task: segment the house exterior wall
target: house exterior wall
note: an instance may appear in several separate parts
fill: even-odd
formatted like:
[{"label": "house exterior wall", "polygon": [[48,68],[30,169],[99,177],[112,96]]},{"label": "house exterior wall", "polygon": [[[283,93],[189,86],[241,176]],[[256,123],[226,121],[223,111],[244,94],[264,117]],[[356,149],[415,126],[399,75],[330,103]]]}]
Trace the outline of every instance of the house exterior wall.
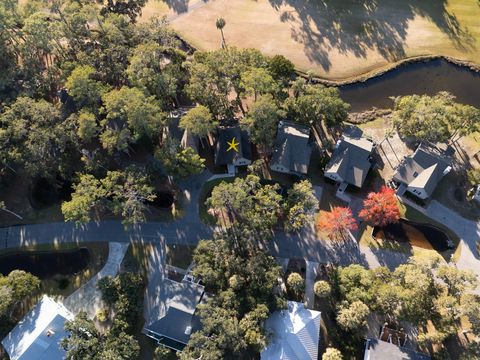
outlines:
[{"label": "house exterior wall", "polygon": [[288,169],[282,166],[283,165],[275,164],[271,164],[270,167],[273,171],[276,171],[282,173],[291,174],[292,172]]},{"label": "house exterior wall", "polygon": [[251,164],[251,160],[243,158],[237,158],[239,159],[235,159],[233,165],[238,166],[247,166]]},{"label": "house exterior wall", "polygon": [[420,199],[424,200],[428,198],[428,196],[425,191],[424,189],[412,187],[408,187],[407,190],[408,191],[412,194]]},{"label": "house exterior wall", "polygon": [[326,177],[340,183],[344,181],[343,180],[337,173],[325,172],[324,175]]}]

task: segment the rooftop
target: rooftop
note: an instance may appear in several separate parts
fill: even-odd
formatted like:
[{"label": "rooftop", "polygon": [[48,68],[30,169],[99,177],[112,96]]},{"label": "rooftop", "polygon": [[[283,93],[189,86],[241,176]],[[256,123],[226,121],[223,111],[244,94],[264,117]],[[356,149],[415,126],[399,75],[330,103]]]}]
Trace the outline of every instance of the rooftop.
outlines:
[{"label": "rooftop", "polygon": [[336,173],[347,183],[360,188],[362,186],[365,179],[371,166],[370,160],[370,156],[373,150],[374,146],[373,142],[363,137],[359,137],[355,138],[343,135],[342,138],[337,144],[331,159],[324,172]]},{"label": "rooftop", "polygon": [[2,344],[9,355],[11,360],[44,360],[63,359],[66,354],[60,345],[61,340],[67,336],[67,332],[64,329],[64,325],[67,320],[73,319],[73,315],[62,305],[45,295],[35,306],[17,325],[3,340]]},{"label": "rooftop", "polygon": [[367,341],[365,353],[364,360],[386,360],[384,359],[393,360],[431,360],[431,357],[427,355],[408,348],[398,346],[385,341],[374,339],[368,339]]},{"label": "rooftop", "polygon": [[288,309],[273,313],[266,322],[266,327],[272,334],[269,344],[261,353],[261,360],[276,360],[280,359],[287,360],[317,360],[318,356],[318,346],[320,334],[320,328],[321,312],[306,309],[302,303],[288,301]]},{"label": "rooftop", "polygon": [[278,128],[276,141],[272,157],[271,164],[278,164],[293,172],[304,174],[308,173],[308,168],[310,161],[312,150],[312,148],[309,143],[310,133],[310,128],[305,126],[289,122],[280,122]]},{"label": "rooftop", "polygon": [[195,314],[196,308],[201,301],[204,294],[204,287],[199,284],[185,280],[178,282],[169,279],[165,279],[165,286],[164,291],[165,303],[164,301],[165,310],[163,314],[158,317],[154,316],[148,319],[144,329],[169,338],[178,342],[185,344],[189,341],[190,335],[200,327],[200,322],[198,318]]},{"label": "rooftop", "polygon": [[[250,160],[252,159],[252,151],[248,133],[240,128],[238,125],[233,127],[229,127],[219,128],[218,131],[217,141],[215,155],[215,165],[218,166],[233,164],[234,160],[238,158],[242,158]],[[232,141],[239,144],[237,147],[238,151],[229,148]]]},{"label": "rooftop", "polygon": [[425,146],[420,145],[412,156],[406,157],[399,167],[393,177],[396,181],[404,183],[409,186],[424,189],[428,196],[432,194],[438,184],[450,166],[450,160],[446,157]]}]

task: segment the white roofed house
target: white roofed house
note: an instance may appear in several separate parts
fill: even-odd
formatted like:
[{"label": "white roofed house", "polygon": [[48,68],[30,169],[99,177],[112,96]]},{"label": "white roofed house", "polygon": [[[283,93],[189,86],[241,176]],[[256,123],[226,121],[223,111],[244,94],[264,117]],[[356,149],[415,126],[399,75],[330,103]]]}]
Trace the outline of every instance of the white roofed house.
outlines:
[{"label": "white roofed house", "polygon": [[65,358],[66,353],[61,346],[61,342],[63,338],[67,337],[67,333],[64,328],[66,320],[72,320],[74,316],[61,304],[56,302],[45,294],[43,297],[35,306],[16,326],[2,341],[2,344],[9,356],[11,360],[60,360]]},{"label": "white roofed house", "polygon": [[274,150],[270,164],[270,168],[274,171],[287,174],[301,175],[307,175],[312,152],[312,147],[310,141],[310,128],[305,126],[285,121],[281,121],[278,126],[277,135]]},{"label": "white roofed house", "polygon": [[287,309],[275,312],[268,318],[265,324],[267,332],[270,334],[268,346],[261,352],[261,360],[317,360],[320,335],[320,329],[321,313],[317,311],[309,310],[301,303],[289,301]]}]

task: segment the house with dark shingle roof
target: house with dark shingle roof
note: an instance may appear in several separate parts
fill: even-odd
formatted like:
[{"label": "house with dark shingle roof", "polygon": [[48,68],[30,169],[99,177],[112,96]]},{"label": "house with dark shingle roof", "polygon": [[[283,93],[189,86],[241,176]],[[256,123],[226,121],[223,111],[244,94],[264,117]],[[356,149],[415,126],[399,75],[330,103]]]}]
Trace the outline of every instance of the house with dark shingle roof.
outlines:
[{"label": "house with dark shingle roof", "polygon": [[285,121],[281,121],[278,126],[277,135],[273,154],[271,159],[270,168],[274,171],[287,174],[302,175],[307,175],[310,161],[312,152],[312,147],[310,143],[310,128],[305,126]]},{"label": "house with dark shingle roof", "polygon": [[344,135],[337,143],[331,159],[324,171],[324,176],[344,186],[351,185],[361,188],[372,165],[371,160],[371,155],[375,146],[374,142],[364,137],[352,137]]},{"label": "house with dark shingle roof", "polygon": [[146,319],[146,325],[144,326],[143,333],[158,342],[157,343],[176,351],[182,351],[186,345],[192,333],[200,329],[201,323],[196,311],[197,306],[207,298],[204,295],[204,286],[185,278],[180,282],[165,278],[162,291],[160,295],[162,299],[157,302],[157,308],[151,309],[149,318]]},{"label": "house with dark shingle roof", "polygon": [[229,173],[235,173],[234,168],[241,166],[249,166],[252,162],[252,150],[248,132],[242,129],[238,126],[232,127],[224,127],[218,129],[215,157],[215,166],[227,166],[229,170]]},{"label": "house with dark shingle roof", "polygon": [[405,157],[394,175],[392,180],[399,185],[398,194],[402,195],[407,191],[411,194],[422,200],[429,198],[433,193],[436,187],[443,177],[451,171],[451,162],[449,158],[436,151],[421,144],[412,156]]},{"label": "house with dark shingle roof", "polygon": [[385,341],[376,339],[367,339],[366,344],[364,356],[364,360],[386,360],[384,359],[393,360],[429,360],[432,358],[427,355],[408,348],[397,345],[390,342]]}]

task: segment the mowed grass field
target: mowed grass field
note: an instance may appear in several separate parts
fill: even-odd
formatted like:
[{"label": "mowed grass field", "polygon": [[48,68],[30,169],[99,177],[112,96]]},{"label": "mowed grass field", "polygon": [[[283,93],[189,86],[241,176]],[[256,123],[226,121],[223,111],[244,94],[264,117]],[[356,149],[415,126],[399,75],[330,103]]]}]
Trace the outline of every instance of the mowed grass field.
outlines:
[{"label": "mowed grass field", "polygon": [[215,26],[215,19],[222,16],[227,22],[224,30],[227,44],[242,47],[254,47],[269,55],[282,54],[291,59],[300,71],[312,71],[318,76],[332,80],[344,80],[376,70],[405,58],[423,55],[445,55],[459,59],[480,63],[480,1],[473,0],[379,0],[375,3],[368,0],[209,0],[150,0],[143,12],[143,21],[154,15],[167,15],[174,29],[195,47],[202,50],[211,50],[220,47],[220,35]]}]

